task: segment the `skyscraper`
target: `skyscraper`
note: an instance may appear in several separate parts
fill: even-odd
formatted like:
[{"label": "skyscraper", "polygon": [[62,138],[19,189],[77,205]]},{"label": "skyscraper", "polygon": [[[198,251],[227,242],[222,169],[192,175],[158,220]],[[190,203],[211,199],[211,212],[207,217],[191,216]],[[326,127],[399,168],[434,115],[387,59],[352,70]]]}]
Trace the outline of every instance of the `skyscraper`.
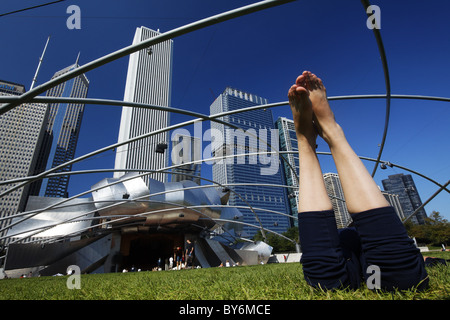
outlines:
[{"label": "skyscraper", "polygon": [[[271,110],[261,109],[221,117],[220,119],[243,129],[236,130],[216,122],[211,122],[211,133],[214,137],[211,143],[212,155],[216,158],[213,164],[213,180],[220,184],[227,185],[233,191],[230,195],[229,206],[242,206],[241,211],[244,216],[244,222],[259,227],[261,222],[263,227],[280,233],[284,232],[290,227],[289,214],[290,210],[287,204],[285,188],[275,186],[284,184],[278,154],[256,154],[262,151],[273,151],[267,147],[266,141],[278,151],[278,131],[274,129],[274,124]],[[211,115],[267,103],[267,99],[232,88],[227,87],[211,105],[210,110]],[[244,225],[244,232],[251,238],[259,229]],[[238,155],[235,157],[227,157],[230,155]],[[273,186],[264,186],[268,184]]]},{"label": "skyscraper", "polygon": [[[298,176],[299,164],[298,143],[293,120],[283,117],[279,117],[276,122],[275,125],[279,132],[280,146],[280,151],[284,151],[288,153],[282,154],[285,160],[282,163],[286,184],[290,187],[288,190],[288,199],[291,210],[291,214],[297,217],[298,211],[298,206],[299,196],[298,189],[299,185]],[[299,225],[297,220],[293,220],[295,226]]]},{"label": "skyscraper", "polygon": [[[46,125],[46,129],[42,146],[39,152],[39,158],[36,171],[38,173],[48,170],[74,159],[77,144],[83,116],[84,112],[84,104],[55,103],[49,105],[49,116]],[[46,96],[80,98],[86,98],[89,86],[89,79],[83,74],[54,87],[47,92]],[[34,183],[32,187],[34,195],[50,197],[67,197],[69,181],[70,176],[61,176],[45,179]],[[79,67],[78,58],[76,63],[61,70],[55,73],[52,79],[56,78]],[[59,170],[58,172],[70,171],[73,166],[69,165]]]},{"label": "skyscraper", "polygon": [[[399,195],[399,200],[405,216],[406,218],[410,216],[417,209],[422,205],[421,199],[413,179],[411,175],[396,174],[388,176],[388,179],[382,180],[382,183],[385,191]],[[427,217],[425,210],[422,208],[411,219],[414,223],[424,224]]]},{"label": "skyscraper", "polygon": [[[31,103],[26,103],[16,107],[0,116],[0,181],[5,181],[29,176],[33,174],[37,159],[37,151],[40,147],[43,137],[45,129],[44,122],[48,114],[47,104]],[[24,210],[28,196],[29,184],[3,196],[0,199],[0,218],[4,218],[13,216],[20,211]],[[0,81],[0,96],[17,95],[22,95],[25,91],[25,87],[22,85],[4,81]],[[0,193],[5,192],[17,184],[2,184],[0,187]],[[2,220],[0,222],[0,230],[9,224],[9,219]],[[6,231],[1,231],[0,236],[5,235]]]},{"label": "skyscraper", "polygon": [[[170,106],[172,73],[172,62],[173,40],[168,40],[146,49],[141,50],[130,55],[124,97],[124,101],[149,104],[167,107]],[[116,152],[115,169],[133,169],[156,170],[166,167],[168,163],[168,153],[161,146],[168,146],[168,133],[164,132],[118,147]],[[130,139],[169,126],[169,112],[150,109],[123,107],[119,132],[118,142],[123,142]],[[161,33],[141,26],[136,30],[133,42],[134,45]],[[148,177],[164,182],[167,181],[167,174],[159,173],[143,177],[148,185]],[[114,177],[119,177],[125,172],[116,172]]]}]

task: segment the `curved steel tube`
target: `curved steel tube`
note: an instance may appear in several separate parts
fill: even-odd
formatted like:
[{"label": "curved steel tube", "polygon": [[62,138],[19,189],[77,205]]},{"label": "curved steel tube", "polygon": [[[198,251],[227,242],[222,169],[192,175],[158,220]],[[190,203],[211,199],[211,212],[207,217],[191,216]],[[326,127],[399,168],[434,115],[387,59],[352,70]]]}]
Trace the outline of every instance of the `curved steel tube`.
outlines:
[{"label": "curved steel tube", "polygon": [[[197,113],[192,111],[170,107],[165,107],[147,104],[117,100],[93,98],[79,98],[61,97],[41,96],[37,96],[30,99],[28,102],[33,103],[68,103],[91,104],[117,106],[127,106],[141,108],[157,108],[160,110],[171,112],[171,111],[193,116],[204,116],[203,114]],[[329,101],[363,99],[383,99],[387,98],[387,94],[367,94],[365,95],[353,95],[331,96],[326,97]],[[424,100],[428,100],[446,102],[450,102],[450,98],[446,97],[421,95],[391,94],[391,99],[403,99]],[[225,116],[227,115],[260,109],[266,109],[281,106],[288,105],[289,101],[282,101],[280,102],[263,105],[258,105],[226,112],[222,113],[221,116]],[[17,96],[0,96],[0,102],[15,102],[20,98]]]},{"label": "curved steel tube", "polygon": [[[414,170],[389,162],[390,165],[397,167],[404,170],[415,174],[433,183],[442,188],[444,186],[443,185],[432,179]],[[375,162],[378,160],[376,159],[370,158],[368,157],[358,156],[360,159],[370,161]],[[317,154],[326,155],[331,155],[331,153],[329,152],[317,152]],[[449,191],[445,186],[443,190],[445,190],[450,193],[450,189]],[[389,163],[386,161],[381,161],[381,162],[385,163]]]},{"label": "curved steel tube", "polygon": [[[379,164],[386,140],[389,125],[390,111],[391,93],[391,89],[389,73],[388,65],[385,51],[384,46],[382,40],[381,34],[378,28],[373,28],[373,30],[378,47],[382,63],[384,74],[386,90],[386,108],[385,121],[382,139],[379,151],[375,165],[372,173],[372,177],[374,177]],[[370,5],[368,0],[361,0],[362,3],[366,11],[366,13],[368,16],[367,9]]]},{"label": "curved steel tube", "polygon": [[[30,99],[28,102],[43,103],[69,103],[92,104],[100,105],[123,106],[128,106],[142,108],[150,107],[155,108],[159,108],[164,111],[174,111],[188,115],[203,116],[202,114],[187,110],[170,107],[165,107],[140,103],[117,100],[94,98],[79,98],[63,97],[41,96],[37,96]],[[364,95],[353,95],[331,96],[326,97],[329,101],[363,99],[384,99],[388,96],[385,94],[366,94]],[[430,100],[446,102],[450,102],[450,98],[446,97],[422,95],[390,94],[391,99],[405,99]],[[282,102],[272,103],[264,105],[260,105],[229,111],[221,115],[221,116],[255,110],[258,109],[264,109],[287,105],[290,103],[287,101],[280,101]],[[15,102],[21,97],[15,96],[0,96],[0,102],[8,103],[9,102]]]},{"label": "curved steel tube", "polygon": [[[415,95],[392,94],[390,95],[391,99],[409,99],[426,100],[430,100],[446,102],[450,102],[450,98],[444,97],[433,96]],[[336,96],[328,97],[328,100],[332,101],[335,100],[341,100],[364,99],[375,99],[379,98],[382,99],[387,98],[387,94],[373,94],[369,95],[352,95]]]}]

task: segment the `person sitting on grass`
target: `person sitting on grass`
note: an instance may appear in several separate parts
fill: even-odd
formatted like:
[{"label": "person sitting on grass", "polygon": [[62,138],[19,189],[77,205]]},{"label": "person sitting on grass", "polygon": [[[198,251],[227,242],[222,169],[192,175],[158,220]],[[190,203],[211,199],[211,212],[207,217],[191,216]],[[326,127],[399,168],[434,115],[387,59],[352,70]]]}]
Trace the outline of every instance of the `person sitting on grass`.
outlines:
[{"label": "person sitting on grass", "polygon": [[[424,259],[412,240],[408,237],[407,232],[392,206],[388,203],[362,162],[352,149],[347,140],[341,127],[336,121],[328,101],[325,87],[321,79],[309,71],[304,71],[288,91],[289,102],[293,116],[298,143],[299,161],[299,187],[298,220],[300,241],[302,253],[301,261],[305,279],[309,285],[324,289],[357,288],[373,274],[368,270],[379,270],[380,290],[405,290],[413,288],[422,289],[428,287],[428,278],[424,265]],[[337,229],[332,205],[327,193],[316,151],[316,140],[318,135],[328,144],[340,178],[347,207],[354,224],[354,228]],[[373,266],[378,269],[372,269],[368,267]]]}]

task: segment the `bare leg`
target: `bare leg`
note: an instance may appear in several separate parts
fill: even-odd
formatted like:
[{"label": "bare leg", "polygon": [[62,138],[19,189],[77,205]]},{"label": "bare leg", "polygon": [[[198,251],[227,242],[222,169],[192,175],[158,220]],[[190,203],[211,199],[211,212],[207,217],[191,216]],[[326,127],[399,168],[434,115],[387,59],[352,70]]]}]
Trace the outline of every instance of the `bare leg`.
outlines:
[{"label": "bare leg", "polygon": [[304,72],[303,75],[306,79],[307,87],[314,114],[314,120],[319,129],[320,136],[326,141],[330,148],[341,182],[349,213],[356,213],[372,209],[389,206],[389,204],[382,194],[378,187],[362,162],[352,149],[347,140],[341,127],[336,123],[334,115],[329,105],[326,95],[326,90],[320,78],[309,72]]},{"label": "bare leg", "polygon": [[288,93],[289,101],[293,115],[294,123],[297,135],[299,154],[299,196],[298,211],[301,212],[330,210],[332,205],[327,193],[324,183],[321,168],[315,151],[316,145],[317,132],[313,125],[313,115],[312,106],[307,87],[307,73],[305,72],[297,78],[296,83],[290,89]]}]

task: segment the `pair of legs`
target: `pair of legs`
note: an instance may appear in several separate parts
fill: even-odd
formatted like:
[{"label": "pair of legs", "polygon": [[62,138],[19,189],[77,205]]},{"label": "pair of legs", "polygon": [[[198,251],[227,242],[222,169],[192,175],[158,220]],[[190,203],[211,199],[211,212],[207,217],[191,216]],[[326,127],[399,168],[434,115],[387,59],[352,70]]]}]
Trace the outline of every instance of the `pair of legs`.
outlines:
[{"label": "pair of legs", "polygon": [[[368,276],[364,274],[368,266],[374,265],[381,268],[381,280],[383,288],[391,289],[395,288],[406,289],[417,285],[427,278],[420,253],[406,233],[402,223],[381,192],[362,162],[352,149],[347,140],[342,129],[337,123],[328,102],[324,85],[319,77],[305,70],[297,79],[289,90],[288,95],[293,117],[298,141],[299,157],[299,227],[302,250],[302,260],[305,277],[311,285],[332,288],[345,286],[358,287],[362,278],[367,280]],[[320,165],[316,153],[316,139],[319,134],[330,148],[341,182],[347,207],[356,227],[356,231],[338,233],[331,203],[326,190]]]}]

